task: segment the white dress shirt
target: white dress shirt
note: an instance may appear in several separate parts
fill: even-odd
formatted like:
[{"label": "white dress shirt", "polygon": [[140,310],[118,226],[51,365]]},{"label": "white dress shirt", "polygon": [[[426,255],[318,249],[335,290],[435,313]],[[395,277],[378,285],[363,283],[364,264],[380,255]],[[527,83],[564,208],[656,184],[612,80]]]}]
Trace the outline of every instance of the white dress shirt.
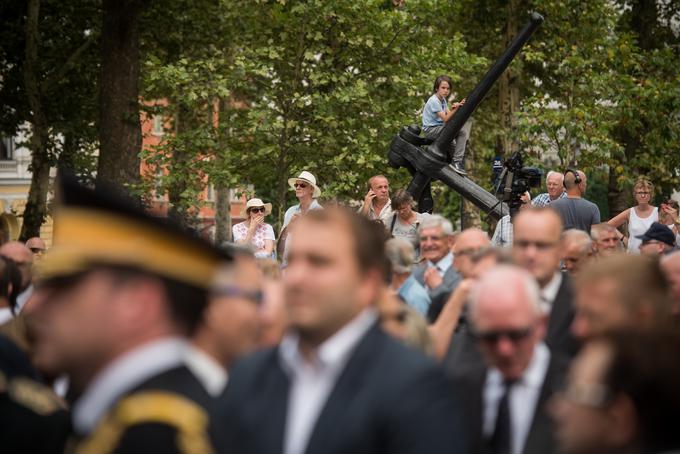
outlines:
[{"label": "white dress shirt", "polygon": [[226,369],[203,350],[193,345],[188,345],[185,360],[187,366],[200,382],[206,390],[212,397],[216,397],[222,394],[227,384],[228,376]]},{"label": "white dress shirt", "polygon": [[550,314],[553,304],[558,292],[562,282],[563,277],[562,273],[558,271],[554,274],[553,278],[549,281],[547,285],[540,289],[540,298],[541,306],[545,314]]},{"label": "white dress shirt", "polygon": [[307,447],[313,430],[330,394],[356,347],[361,340],[377,319],[377,313],[372,309],[365,309],[359,315],[319,346],[310,359],[305,358],[299,350],[299,338],[296,333],[289,334],[282,340],[279,350],[279,356],[283,368],[290,378],[290,384],[284,440],[284,454],[303,454]]},{"label": "white dress shirt", "polygon": [[428,261],[428,266],[436,268],[442,278],[447,271],[453,264],[453,254],[450,252],[441,259],[436,263]]},{"label": "white dress shirt", "polygon": [[180,337],[167,337],[160,340],[150,342],[123,354],[111,363],[95,377],[73,407],[72,414],[74,428],[79,435],[87,435],[97,426],[101,419],[122,395],[143,383],[150,378],[162,372],[184,364],[186,354],[187,342]]},{"label": "white dress shirt", "polygon": [[[550,360],[550,352],[545,344],[540,343],[535,346],[532,358],[522,377],[512,385],[508,401],[509,405],[512,439],[511,454],[521,454],[523,450],[534,416],[541,389],[544,383]],[[488,371],[483,391],[484,414],[483,419],[483,433],[486,438],[492,437],[495,427],[498,407],[505,391],[504,379],[499,370],[491,367]]]}]

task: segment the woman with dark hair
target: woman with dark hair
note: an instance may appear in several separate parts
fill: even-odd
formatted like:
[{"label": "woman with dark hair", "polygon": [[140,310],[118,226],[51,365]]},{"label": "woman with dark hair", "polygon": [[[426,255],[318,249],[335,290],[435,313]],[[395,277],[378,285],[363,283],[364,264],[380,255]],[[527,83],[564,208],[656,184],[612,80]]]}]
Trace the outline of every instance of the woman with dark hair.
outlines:
[{"label": "woman with dark hair", "polygon": [[[436,139],[442,131],[445,125],[453,116],[459,107],[465,103],[465,98],[460,102],[454,102],[450,109],[447,102],[451,92],[452,80],[449,76],[441,75],[435,79],[433,90],[433,95],[429,98],[424,107],[422,113],[422,126],[424,134],[427,138]],[[452,166],[455,171],[462,175],[466,174],[463,164],[466,144],[469,137],[471,122],[467,121],[451,145],[450,153],[452,160]]]},{"label": "woman with dark hair", "polygon": [[395,238],[404,238],[413,244],[414,248],[418,251],[419,244],[418,227],[423,220],[429,215],[426,213],[418,213],[413,210],[414,201],[410,193],[403,189],[399,189],[391,199],[394,214],[390,219],[387,227],[391,235]]},{"label": "woman with dark hair", "polygon": [[234,225],[232,229],[235,243],[249,246],[253,248],[257,258],[273,258],[275,235],[272,226],[264,222],[264,218],[271,213],[272,205],[269,203],[265,203],[260,199],[254,198],[247,201],[243,214],[247,218],[244,222]]}]

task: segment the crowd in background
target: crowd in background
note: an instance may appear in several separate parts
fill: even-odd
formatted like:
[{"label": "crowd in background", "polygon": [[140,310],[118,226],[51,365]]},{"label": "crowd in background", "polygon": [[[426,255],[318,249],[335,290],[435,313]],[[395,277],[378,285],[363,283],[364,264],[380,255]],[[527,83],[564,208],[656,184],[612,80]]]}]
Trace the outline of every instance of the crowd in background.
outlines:
[{"label": "crowd in background", "polygon": [[[642,177],[632,188],[636,205],[603,223],[597,206],[586,200],[587,176],[577,169],[547,173],[547,194],[524,195],[517,215],[499,220],[492,235],[476,227],[457,232],[450,221],[438,214],[418,213],[407,190],[391,191],[386,176],[373,176],[359,210],[318,203],[323,190],[312,173],[305,170],[288,181],[299,203],[288,208],[277,236],[267,220],[272,205],[256,197],[247,201],[243,222],[233,226],[233,243],[218,248],[78,185],[67,186],[61,210],[54,212],[59,234],[50,252],[39,239],[2,244],[0,367],[3,423],[0,427],[8,452],[63,452],[66,445],[74,452],[375,453],[680,453],[680,361],[680,267],[678,203],[670,199],[654,208],[652,183]],[[617,229],[627,223],[627,235]],[[44,437],[29,436],[40,429]]]}]

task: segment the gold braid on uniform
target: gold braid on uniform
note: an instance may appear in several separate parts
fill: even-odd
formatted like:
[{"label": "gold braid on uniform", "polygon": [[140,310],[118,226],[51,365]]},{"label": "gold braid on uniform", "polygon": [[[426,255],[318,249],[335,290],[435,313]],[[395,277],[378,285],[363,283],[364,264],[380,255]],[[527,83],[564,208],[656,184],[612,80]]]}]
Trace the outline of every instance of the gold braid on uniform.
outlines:
[{"label": "gold braid on uniform", "polygon": [[168,392],[151,391],[134,394],[120,401],[88,438],[77,446],[74,452],[78,454],[103,454],[112,452],[125,431],[132,426],[143,424],[156,423],[172,426],[177,430],[177,444],[179,451],[189,454],[213,454],[213,449],[207,437],[207,428],[209,420],[205,410],[190,400],[179,395]]}]

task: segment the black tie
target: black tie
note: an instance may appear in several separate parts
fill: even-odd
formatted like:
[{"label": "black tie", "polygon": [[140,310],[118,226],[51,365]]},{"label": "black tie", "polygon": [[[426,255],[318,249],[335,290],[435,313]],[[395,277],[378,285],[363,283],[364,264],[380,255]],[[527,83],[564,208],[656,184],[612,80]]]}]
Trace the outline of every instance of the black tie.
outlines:
[{"label": "black tie", "polygon": [[509,454],[511,451],[512,431],[511,426],[511,419],[509,403],[509,395],[514,381],[505,381],[505,390],[498,407],[498,411],[494,431],[489,441],[490,451],[495,454]]}]

